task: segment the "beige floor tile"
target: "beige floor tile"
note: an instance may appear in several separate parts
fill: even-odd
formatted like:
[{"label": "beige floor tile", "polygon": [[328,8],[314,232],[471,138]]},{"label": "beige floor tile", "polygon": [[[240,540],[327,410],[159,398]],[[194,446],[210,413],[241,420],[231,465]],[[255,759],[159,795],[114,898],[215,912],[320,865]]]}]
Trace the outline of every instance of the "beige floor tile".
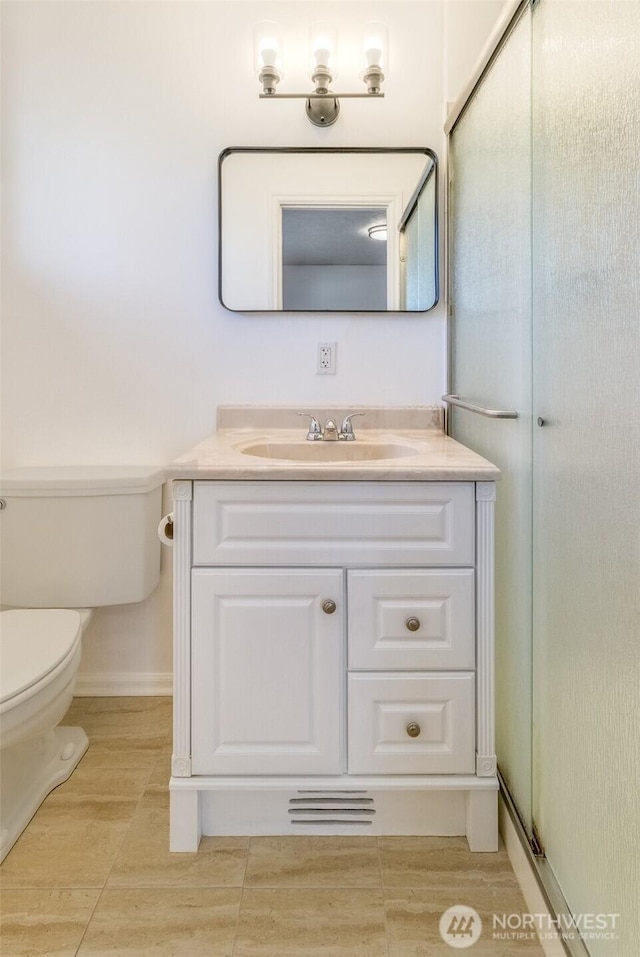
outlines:
[{"label": "beige floor tile", "polygon": [[72,702],[67,712],[61,722],[62,725],[69,726],[76,724],[88,712],[89,712],[94,701],[94,697],[75,697]]},{"label": "beige floor tile", "polygon": [[[172,715],[172,696],[120,696],[104,697],[96,696],[91,699],[90,711],[97,714],[108,715],[125,715],[127,721],[134,715],[154,714],[166,719],[164,723],[170,727]],[[80,702],[85,699],[75,698],[73,703]]]},{"label": "beige floor tile", "polygon": [[105,800],[111,800],[115,798],[125,798],[129,801],[139,801],[149,783],[152,771],[146,768],[130,769],[123,769],[117,775],[106,769],[88,769],[79,764],[68,780],[56,788],[49,797],[48,801],[55,797],[58,803],[67,800],[71,802],[86,798],[101,798]]},{"label": "beige floor tile", "polygon": [[381,887],[381,880],[376,837],[347,837],[333,836],[321,837],[287,836],[283,837],[256,837],[251,839],[245,885],[259,887]]},{"label": "beige floor tile", "polygon": [[83,757],[79,767],[89,769],[100,768],[110,770],[114,772],[123,769],[139,769],[143,768],[152,771],[156,764],[159,753],[159,748],[141,746],[139,742],[129,741],[118,739],[112,741],[108,740],[94,740],[88,732],[90,739],[89,748]]},{"label": "beige floor tile", "polygon": [[74,957],[99,895],[99,890],[17,889],[3,889],[1,904],[1,940],[0,949],[3,957]]},{"label": "beige floor tile", "polygon": [[138,811],[165,810],[168,818],[170,798],[169,785],[171,774],[171,763],[172,751],[171,747],[164,747],[158,750],[147,752],[147,758],[152,757],[152,762],[150,767],[145,766],[148,779],[138,806]]},{"label": "beige floor tile", "polygon": [[503,847],[496,853],[472,853],[464,837],[380,837],[378,840],[383,883],[384,887],[422,887],[459,886],[465,888],[475,888],[488,885],[512,888],[518,886],[509,861]]},{"label": "beige floor tile", "polygon": [[121,746],[132,745],[142,750],[149,748],[157,750],[169,747],[171,742],[171,725],[172,703],[170,698],[158,697],[124,697],[122,698],[94,698],[91,707],[83,714],[83,727],[90,741],[101,742],[108,741],[115,751],[119,742]]},{"label": "beige floor tile", "polygon": [[70,820],[54,825],[39,823],[37,814],[2,863],[0,873],[3,887],[54,887],[63,888],[103,886],[111,867],[129,826],[129,821],[99,820],[74,822]]},{"label": "beige floor tile", "polygon": [[108,887],[159,886],[241,886],[244,878],[249,844],[249,839],[244,837],[217,837],[203,838],[197,853],[173,853],[169,851],[168,810],[144,810],[136,814],[113,866],[108,883]]},{"label": "beige floor tile", "polygon": [[[384,893],[389,948],[389,957],[449,957],[454,949],[442,937],[440,931],[440,919],[447,910],[455,905],[463,904],[476,910],[482,923],[482,931],[478,941],[468,950],[476,957],[536,957],[544,957],[538,939],[517,939],[503,940],[494,936],[494,912],[503,913],[502,907],[495,908],[496,892],[489,886],[470,889],[458,886],[437,888],[395,888]],[[526,909],[521,896],[517,893],[501,896],[507,906],[506,913],[521,913]]]},{"label": "beige floor tile", "polygon": [[104,768],[108,770],[125,769],[154,769],[161,755],[168,754],[170,767],[172,712],[172,699],[168,697],[126,697],[110,698],[95,697],[91,698],[75,698],[63,721],[67,725],[77,724],[83,727],[89,738],[89,748],[79,766],[84,769]]},{"label": "beige floor tile", "polygon": [[171,748],[160,752],[157,756],[149,782],[149,786],[165,788],[168,791],[170,776],[171,778]]},{"label": "beige floor tile", "polygon": [[383,904],[380,891],[373,889],[295,889],[289,888],[271,889],[245,888],[242,899],[234,957],[387,957]]},{"label": "beige floor tile", "polygon": [[491,901],[490,914],[485,922],[486,928],[490,933],[495,947],[507,957],[522,953],[530,957],[543,957],[543,949],[537,938],[530,934],[528,939],[513,938],[505,941],[498,936],[505,931],[495,922],[494,918],[515,915],[519,916],[530,913],[520,887],[514,877],[515,886],[509,889],[505,886],[496,885],[491,887]]},{"label": "beige floor tile", "polygon": [[128,824],[132,819],[145,790],[152,769],[118,769],[117,773],[103,769],[89,769],[79,766],[67,781],[58,787],[48,796],[32,821],[31,828],[51,831],[58,828],[73,828],[83,822],[89,824],[111,822]]},{"label": "beige floor tile", "polygon": [[239,889],[201,888],[148,888],[144,889],[109,889],[104,891],[78,953],[80,957],[112,957],[116,954],[122,957],[224,957],[230,957],[237,921],[241,893]]},{"label": "beige floor tile", "polygon": [[164,812],[166,820],[168,820],[170,801],[170,796],[168,787],[162,788],[150,784],[145,790],[143,795],[138,805],[137,816],[139,817],[145,813],[154,811],[159,812]]},{"label": "beige floor tile", "polygon": [[68,795],[63,797],[50,795],[30,823],[30,830],[54,834],[58,829],[68,832],[81,825],[120,824],[128,828],[138,805],[138,799],[134,798],[130,800],[123,796]]},{"label": "beige floor tile", "polygon": [[151,772],[150,776],[139,806],[140,811],[149,810],[166,810],[168,820],[170,801],[169,783],[171,774],[171,755],[164,753],[159,756]]},{"label": "beige floor tile", "polygon": [[53,790],[46,798],[29,825],[29,832],[44,832],[51,836],[58,830],[68,831],[82,825],[110,823],[129,824],[143,795],[150,770],[122,771],[116,775],[105,771],[89,771],[78,767],[68,781]]}]

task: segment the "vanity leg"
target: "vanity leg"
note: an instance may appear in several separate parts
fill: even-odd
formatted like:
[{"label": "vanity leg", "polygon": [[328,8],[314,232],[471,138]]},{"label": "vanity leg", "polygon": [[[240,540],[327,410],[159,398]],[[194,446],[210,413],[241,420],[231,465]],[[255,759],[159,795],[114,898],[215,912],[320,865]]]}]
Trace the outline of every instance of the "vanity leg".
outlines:
[{"label": "vanity leg", "polygon": [[492,852],[498,850],[498,789],[493,790],[480,790],[468,791],[466,795],[466,835],[470,850],[476,852]]},{"label": "vanity leg", "polygon": [[198,850],[201,836],[200,801],[199,790],[170,790],[170,852],[194,852]]}]

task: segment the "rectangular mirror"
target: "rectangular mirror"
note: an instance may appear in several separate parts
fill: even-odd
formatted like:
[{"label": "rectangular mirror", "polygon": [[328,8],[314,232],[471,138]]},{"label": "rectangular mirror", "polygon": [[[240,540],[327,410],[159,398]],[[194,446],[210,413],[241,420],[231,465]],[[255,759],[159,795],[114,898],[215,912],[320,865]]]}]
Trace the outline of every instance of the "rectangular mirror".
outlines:
[{"label": "rectangular mirror", "polygon": [[436,306],[438,295],[437,156],[429,148],[369,149],[280,148],[276,149],[229,148],[219,157],[219,299],[231,311],[361,312],[426,311]]}]

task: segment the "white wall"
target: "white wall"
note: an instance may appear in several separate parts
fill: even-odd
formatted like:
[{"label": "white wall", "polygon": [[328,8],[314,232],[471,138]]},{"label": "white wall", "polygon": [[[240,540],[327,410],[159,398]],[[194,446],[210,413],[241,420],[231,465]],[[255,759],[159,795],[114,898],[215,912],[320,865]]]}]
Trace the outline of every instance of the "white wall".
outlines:
[{"label": "white wall", "polygon": [[444,7],[444,43],[445,51],[444,86],[446,102],[453,104],[469,79],[474,66],[485,43],[504,9],[512,0],[446,0]]},{"label": "white wall", "polygon": [[[284,26],[287,62],[282,91],[309,89],[305,62],[308,25],[320,13],[314,3],[223,0],[218,2],[3,2],[3,90],[3,467],[51,464],[162,464],[212,432],[219,403],[436,403],[445,385],[445,312],[442,304],[426,316],[245,316],[227,313],[217,302],[216,159],[224,147],[296,145],[429,146],[442,156],[444,107],[443,4],[439,1],[323,2],[321,16],[338,22],[345,61],[336,88],[358,89],[360,82],[346,60],[355,58],[363,20],[381,18],[389,25],[392,47],[384,101],[344,101],[337,126],[321,131],[307,122],[301,101],[263,102],[252,66],[252,24],[268,15]],[[170,594],[167,562],[160,591],[140,607],[100,611],[86,636],[82,673],[139,672],[149,676],[169,674],[171,666]],[[337,376],[315,375],[315,345],[319,339],[337,341],[341,358]],[[462,46],[480,49],[485,38],[470,19]]]}]

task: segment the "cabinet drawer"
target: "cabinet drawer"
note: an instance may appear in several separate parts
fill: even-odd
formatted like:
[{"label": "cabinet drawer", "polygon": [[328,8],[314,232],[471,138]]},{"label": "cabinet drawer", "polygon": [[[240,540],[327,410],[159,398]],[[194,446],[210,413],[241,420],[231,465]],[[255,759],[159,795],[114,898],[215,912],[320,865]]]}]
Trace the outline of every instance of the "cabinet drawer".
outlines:
[{"label": "cabinet drawer", "polygon": [[376,483],[250,482],[243,483],[194,482],[193,559],[195,565],[334,565],[338,564],[395,565],[473,565],[475,552],[474,525],[475,504],[473,483]]},{"label": "cabinet drawer", "polygon": [[350,674],[348,680],[348,769],[353,774],[430,774],[475,773],[474,675],[469,673],[445,673],[433,675],[398,673],[384,675]]},{"label": "cabinet drawer", "polygon": [[473,669],[475,659],[474,624],[474,569],[444,569],[352,570],[348,572],[348,610],[349,668],[354,670],[457,669]]}]

